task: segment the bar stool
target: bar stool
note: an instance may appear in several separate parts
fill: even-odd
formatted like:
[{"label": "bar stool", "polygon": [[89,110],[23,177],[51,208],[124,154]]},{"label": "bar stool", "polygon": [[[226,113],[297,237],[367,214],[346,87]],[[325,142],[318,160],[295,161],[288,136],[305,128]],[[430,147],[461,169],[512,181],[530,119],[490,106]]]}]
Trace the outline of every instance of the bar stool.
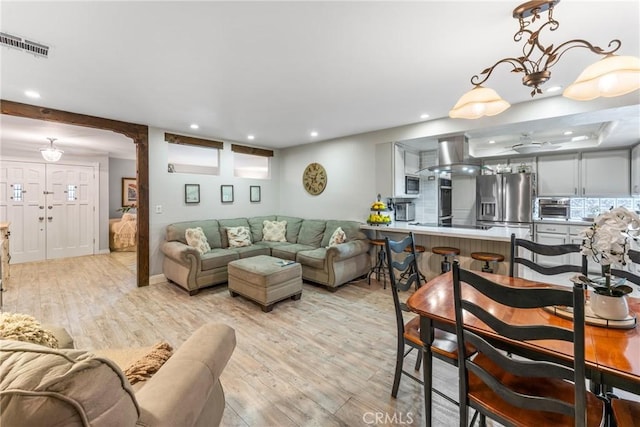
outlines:
[{"label": "bar stool", "polygon": [[453,247],[433,247],[431,251],[435,254],[444,256],[443,262],[442,260],[441,265],[441,273],[445,273],[451,271],[451,264],[447,258],[449,256],[455,256],[460,254],[460,249]]},{"label": "bar stool", "polygon": [[381,239],[372,239],[368,242],[375,247],[378,247],[377,262],[375,266],[373,266],[368,274],[368,283],[370,286],[370,280],[372,275],[375,274],[375,278],[379,281],[381,276],[383,276],[383,288],[386,289],[386,278],[388,270],[388,266],[386,258],[385,240]]},{"label": "bar stool", "polygon": [[[414,268],[413,264],[410,264],[408,269],[399,276],[399,282],[401,282],[408,277],[414,273]],[[416,265],[418,262],[418,258],[420,254],[425,252],[426,248],[421,245],[415,245],[416,257]],[[418,269],[417,273],[422,281],[426,283],[426,278]],[[420,287],[422,282],[417,282],[415,286],[416,290]],[[403,252],[411,252],[411,248],[408,246]]]},{"label": "bar stool", "polygon": [[480,261],[484,261],[484,264],[482,268],[482,272],[492,273],[494,272],[489,263],[490,261],[495,263],[504,261],[504,256],[500,254],[493,253],[487,252],[472,252],[471,255],[472,258]]}]

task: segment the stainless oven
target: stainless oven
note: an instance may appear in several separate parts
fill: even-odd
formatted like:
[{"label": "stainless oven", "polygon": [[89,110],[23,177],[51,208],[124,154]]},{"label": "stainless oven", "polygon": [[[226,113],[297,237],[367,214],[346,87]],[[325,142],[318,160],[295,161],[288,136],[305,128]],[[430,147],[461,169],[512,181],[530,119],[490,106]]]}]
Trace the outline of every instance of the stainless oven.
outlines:
[{"label": "stainless oven", "polygon": [[439,222],[442,222],[442,219],[448,219],[450,222],[452,215],[452,191],[451,180],[442,178],[439,181],[439,201],[438,199],[439,205],[438,212]]},{"label": "stainless oven", "polygon": [[542,198],[538,200],[539,204],[539,217],[543,219],[547,218],[552,219],[569,219],[571,215],[570,198]]}]

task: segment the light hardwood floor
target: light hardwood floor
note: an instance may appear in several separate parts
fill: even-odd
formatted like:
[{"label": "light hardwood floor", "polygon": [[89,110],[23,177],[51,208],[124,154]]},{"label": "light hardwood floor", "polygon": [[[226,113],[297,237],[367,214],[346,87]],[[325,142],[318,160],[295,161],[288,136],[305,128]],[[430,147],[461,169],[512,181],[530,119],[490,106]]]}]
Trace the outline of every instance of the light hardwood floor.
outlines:
[{"label": "light hardwood floor", "polygon": [[[114,348],[153,344],[163,339],[177,347],[198,327],[207,322],[223,322],[236,330],[237,346],[221,378],[227,400],[222,426],[310,426],[423,425],[422,387],[407,377],[402,378],[398,399],[390,397],[395,359],[395,323],[391,292],[373,279],[370,287],[365,280],[349,284],[332,293],[323,288],[304,283],[301,301],[287,300],[276,305],[271,313],[263,313],[258,306],[241,297],[231,298],[225,285],[205,290],[192,297],[176,286],[165,282],[138,289],[135,284],[135,252],[111,254],[11,265],[11,277],[5,287],[3,311],[28,313],[43,322],[60,325],[68,329],[79,349]],[[437,360],[434,372],[436,386],[456,398],[457,370]],[[435,396],[435,426],[458,426],[457,407]],[[407,366],[413,366],[414,357],[410,355]]]}]

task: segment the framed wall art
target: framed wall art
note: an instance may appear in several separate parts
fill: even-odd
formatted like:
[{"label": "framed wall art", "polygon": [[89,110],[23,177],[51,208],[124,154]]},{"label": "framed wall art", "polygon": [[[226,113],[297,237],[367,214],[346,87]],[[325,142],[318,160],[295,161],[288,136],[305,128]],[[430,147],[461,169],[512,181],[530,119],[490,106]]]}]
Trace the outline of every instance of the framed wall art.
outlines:
[{"label": "framed wall art", "polygon": [[261,187],[259,186],[250,186],[250,202],[260,202],[261,200]]},{"label": "framed wall art", "polygon": [[128,178],[122,177],[122,206],[137,206],[137,194],[138,196],[137,183],[136,178]]},{"label": "framed wall art", "polygon": [[200,184],[185,184],[185,203],[190,204],[195,204],[200,203]]},{"label": "framed wall art", "polygon": [[224,203],[233,203],[234,199],[233,185],[221,185],[221,202]]}]

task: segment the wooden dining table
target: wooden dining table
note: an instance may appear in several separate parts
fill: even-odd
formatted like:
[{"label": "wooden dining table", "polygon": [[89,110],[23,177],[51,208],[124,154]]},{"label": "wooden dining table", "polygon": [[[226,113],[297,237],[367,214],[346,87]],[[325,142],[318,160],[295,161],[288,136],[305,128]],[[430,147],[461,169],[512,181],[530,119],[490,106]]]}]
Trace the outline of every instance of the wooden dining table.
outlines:
[{"label": "wooden dining table", "polygon": [[[588,378],[597,386],[614,387],[640,395],[640,326],[624,329],[605,327],[586,324],[585,329],[585,364]],[[423,374],[424,384],[425,418],[427,425],[431,425],[432,356],[431,347],[435,328],[455,333],[455,317],[452,273],[448,272],[430,280],[409,297],[406,304],[410,310],[420,315],[420,336],[425,345],[423,351]],[[526,357],[547,360],[571,366],[573,362],[573,347],[571,343],[547,340],[523,342],[509,339],[501,336],[472,315],[465,315],[465,324],[481,335],[499,345],[507,351]],[[491,300],[468,287],[463,285],[463,294],[471,298],[478,304],[506,321],[518,324],[546,324],[572,329],[572,320],[562,317],[544,309],[522,309],[506,307]],[[495,274],[475,272],[502,285],[512,287],[564,287],[547,283]],[[638,320],[640,316],[640,299],[628,297],[630,312]]]}]

